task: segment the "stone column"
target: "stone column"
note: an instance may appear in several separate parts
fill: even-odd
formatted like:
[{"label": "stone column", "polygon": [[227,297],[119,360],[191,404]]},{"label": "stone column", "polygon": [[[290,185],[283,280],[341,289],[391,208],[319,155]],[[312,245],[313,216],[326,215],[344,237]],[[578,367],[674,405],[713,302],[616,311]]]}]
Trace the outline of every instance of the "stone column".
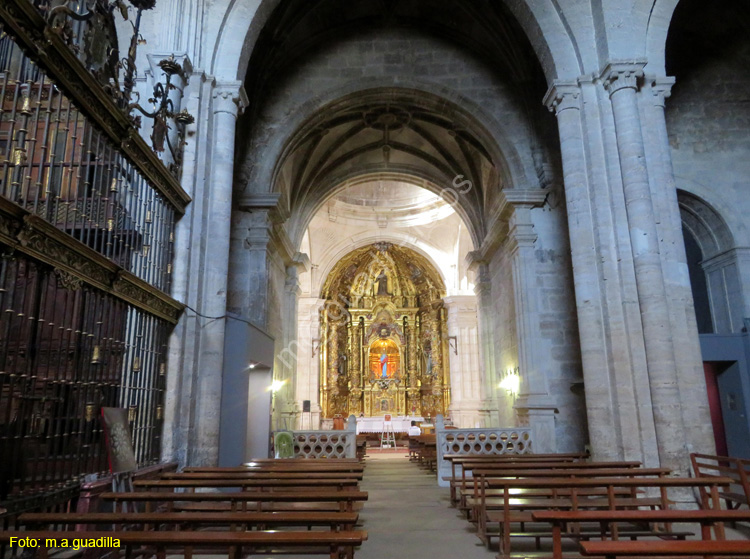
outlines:
[{"label": "stone column", "polygon": [[311,409],[310,414],[303,412],[298,423],[298,428],[309,430],[319,429],[320,413],[319,388],[320,376],[320,354],[322,347],[319,310],[326,301],[316,298],[304,297],[299,299],[298,306],[297,340],[298,344],[296,355],[297,370],[296,381],[296,400],[298,408],[303,409],[303,400],[311,400]]},{"label": "stone column", "polygon": [[[234,159],[234,144],[236,120],[244,94],[241,89],[241,82],[216,84],[212,97],[212,131],[211,162],[207,190],[210,194],[205,215],[210,216],[204,232],[205,240],[203,282],[199,313],[211,317],[224,317],[227,311],[226,300]],[[195,423],[191,432],[192,442],[187,462],[194,465],[215,463],[218,458],[220,408],[216,403],[221,401],[221,387],[223,366],[225,319],[207,320],[200,330],[196,384],[194,395]]]},{"label": "stone column", "polygon": [[299,278],[300,269],[296,264],[286,267],[286,278],[282,306],[282,318],[283,330],[281,342],[281,350],[285,355],[289,355],[289,359],[279,359],[277,363],[277,369],[274,373],[274,379],[285,383],[276,395],[276,411],[280,420],[276,424],[291,429],[295,428],[300,410],[297,408],[295,394],[297,387],[297,371],[300,351],[297,336],[296,327],[299,296],[301,292]]},{"label": "stone column", "polygon": [[486,427],[500,427],[500,415],[495,391],[498,380],[496,369],[495,346],[493,336],[493,328],[491,322],[493,303],[491,293],[491,281],[487,264],[481,261],[479,264],[475,288],[478,304],[480,355],[481,369],[484,373],[480,396],[482,400],[480,412],[483,418]]},{"label": "stone column", "polygon": [[649,157],[649,173],[651,177],[651,188],[657,219],[657,227],[672,329],[675,339],[681,340],[679,351],[674,352],[681,402],[691,402],[690,406],[682,406],[682,413],[688,445],[692,451],[711,453],[715,452],[709,409],[693,300],[682,229],[682,222],[678,202],[665,114],[665,105],[674,83],[674,77],[648,77],[645,81],[643,135]]},{"label": "stone column", "polygon": [[444,299],[445,307],[447,311],[447,325],[449,340],[448,354],[450,366],[451,394],[450,416],[454,425],[463,428],[474,428],[482,422],[480,411],[482,404],[481,395],[483,391],[479,352],[477,309],[477,296],[452,296]]},{"label": "stone column", "polygon": [[559,82],[554,84],[545,97],[544,104],[557,115],[561,150],[576,300],[585,386],[590,441],[597,457],[604,459],[617,459],[621,456],[612,443],[613,438],[619,437],[612,404],[609,375],[604,373],[610,370],[604,301],[600,283],[598,253],[595,235],[593,197],[589,191],[588,173],[581,110],[581,89],[579,85]]},{"label": "stone column", "polygon": [[537,238],[532,219],[532,209],[543,205],[546,198],[546,191],[541,189],[517,190],[507,189],[503,191],[504,203],[514,208],[510,216],[507,245],[512,261],[516,325],[518,344],[518,363],[521,384],[518,398],[514,407],[522,423],[527,423],[533,430],[534,451],[538,453],[556,453],[555,418],[556,409],[550,397],[547,381],[546,360],[544,353],[539,351],[539,344],[543,338],[540,326],[537,282],[535,246]]},{"label": "stone column", "polygon": [[637,95],[640,80],[643,76],[643,63],[612,63],[605,68],[601,78],[611,98],[626,208],[648,367],[652,403],[661,465],[676,468],[685,468],[687,457],[680,399],[665,286],[659,250],[659,240],[647,169]]}]

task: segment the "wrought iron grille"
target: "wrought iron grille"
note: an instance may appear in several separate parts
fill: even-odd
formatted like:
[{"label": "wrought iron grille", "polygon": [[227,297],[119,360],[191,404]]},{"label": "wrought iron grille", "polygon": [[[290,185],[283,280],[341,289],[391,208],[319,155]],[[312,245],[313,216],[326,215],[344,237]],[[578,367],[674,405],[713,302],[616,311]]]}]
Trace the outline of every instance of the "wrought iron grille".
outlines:
[{"label": "wrought iron grille", "polygon": [[148,465],[159,460],[163,398],[165,386],[164,366],[169,324],[129,305],[116,297],[87,286],[73,277],[10,251],[0,244],[3,253],[0,259],[0,457],[0,500],[17,498],[80,480],[87,474],[107,472],[108,467],[99,411],[102,406],[128,407],[138,465]]},{"label": "wrought iron grille", "polygon": [[170,285],[175,213],[171,204],[149,184],[137,167],[128,161],[100,130],[90,122],[29,58],[24,55],[11,38],[0,30],[0,194],[39,216],[160,290],[168,292]]}]

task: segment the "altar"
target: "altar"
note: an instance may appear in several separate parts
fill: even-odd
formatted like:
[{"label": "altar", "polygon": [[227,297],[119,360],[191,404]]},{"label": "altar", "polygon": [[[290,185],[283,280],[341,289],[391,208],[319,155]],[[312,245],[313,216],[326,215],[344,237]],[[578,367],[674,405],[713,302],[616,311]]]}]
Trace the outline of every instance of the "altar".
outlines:
[{"label": "altar", "polygon": [[[356,429],[357,434],[366,433],[379,433],[383,432],[385,419],[382,417],[361,417],[357,418]],[[394,416],[391,421],[394,433],[407,433],[412,421],[423,422],[424,418],[420,416]]]}]

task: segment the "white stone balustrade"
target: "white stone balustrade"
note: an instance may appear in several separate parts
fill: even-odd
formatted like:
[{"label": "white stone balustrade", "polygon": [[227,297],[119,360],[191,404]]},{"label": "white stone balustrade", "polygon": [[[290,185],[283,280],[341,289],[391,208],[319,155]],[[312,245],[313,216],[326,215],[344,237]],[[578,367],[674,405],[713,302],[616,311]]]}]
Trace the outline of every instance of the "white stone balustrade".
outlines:
[{"label": "white stone balustrade", "polygon": [[514,454],[525,454],[532,453],[532,427],[507,427],[472,429],[446,429],[443,416],[438,414],[436,424],[437,456],[438,469],[437,474],[439,487],[449,487],[448,479],[452,473],[451,463],[443,458],[449,454],[467,455],[472,454],[491,455]]},{"label": "white stone balustrade", "polygon": [[346,430],[315,430],[293,431],[295,451],[295,458],[308,458],[312,459],[325,458],[356,458],[356,417],[352,415],[348,420]]}]

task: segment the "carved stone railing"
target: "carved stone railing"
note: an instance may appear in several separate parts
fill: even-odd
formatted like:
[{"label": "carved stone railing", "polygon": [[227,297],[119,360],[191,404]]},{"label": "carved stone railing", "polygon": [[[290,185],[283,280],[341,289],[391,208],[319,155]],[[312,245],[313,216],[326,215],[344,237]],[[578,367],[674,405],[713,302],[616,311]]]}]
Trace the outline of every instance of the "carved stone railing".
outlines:
[{"label": "carved stone railing", "polygon": [[437,460],[438,466],[438,484],[442,487],[448,487],[449,483],[443,478],[448,478],[452,475],[451,463],[444,458],[445,455],[491,455],[514,454],[527,454],[532,453],[532,431],[530,427],[517,427],[470,429],[446,429],[442,415],[438,415],[436,423]]},{"label": "carved stone railing", "polygon": [[296,458],[356,458],[356,418],[352,414],[349,418],[346,430],[337,430],[293,431]]}]

